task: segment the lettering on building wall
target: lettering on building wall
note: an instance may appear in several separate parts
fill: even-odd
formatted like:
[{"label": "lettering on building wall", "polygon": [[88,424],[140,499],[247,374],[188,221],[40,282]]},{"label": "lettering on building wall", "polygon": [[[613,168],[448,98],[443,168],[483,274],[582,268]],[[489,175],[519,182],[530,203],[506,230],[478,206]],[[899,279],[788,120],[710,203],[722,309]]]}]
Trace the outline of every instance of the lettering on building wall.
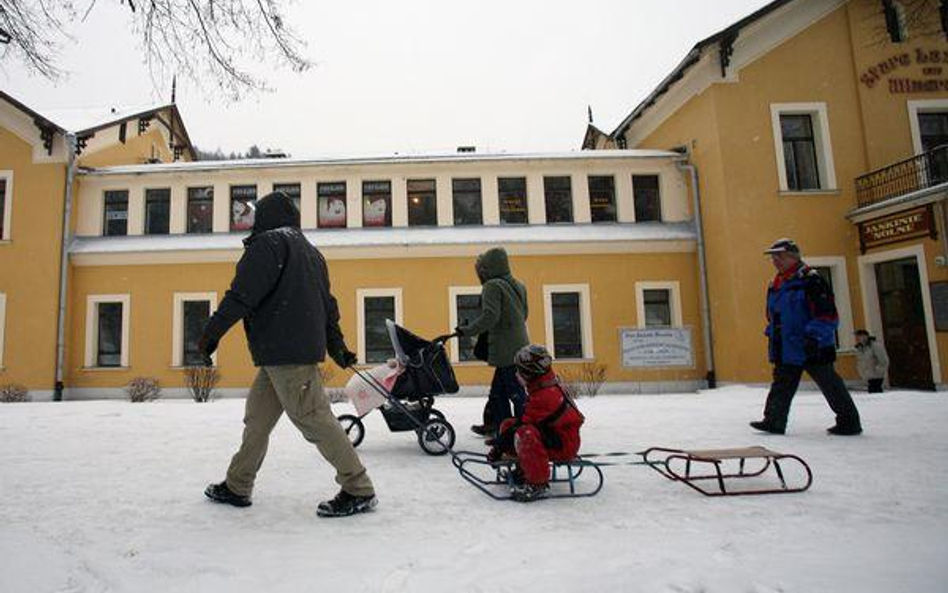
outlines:
[{"label": "lettering on building wall", "polygon": [[[865,69],[860,75],[859,79],[862,84],[871,89],[876,87],[883,79],[888,78],[888,91],[893,94],[927,93],[931,92],[948,91],[948,76],[945,76],[944,66],[948,66],[948,50],[928,49],[917,48],[914,52],[904,52],[893,55]],[[921,67],[921,75],[928,78],[922,78],[912,77],[912,73],[899,72],[914,65]],[[899,77],[887,78],[895,73],[901,74]]]},{"label": "lettering on building wall", "polygon": [[892,215],[864,222],[859,224],[860,242],[863,254],[868,249],[893,243],[926,236],[936,238],[936,231],[931,204]]}]

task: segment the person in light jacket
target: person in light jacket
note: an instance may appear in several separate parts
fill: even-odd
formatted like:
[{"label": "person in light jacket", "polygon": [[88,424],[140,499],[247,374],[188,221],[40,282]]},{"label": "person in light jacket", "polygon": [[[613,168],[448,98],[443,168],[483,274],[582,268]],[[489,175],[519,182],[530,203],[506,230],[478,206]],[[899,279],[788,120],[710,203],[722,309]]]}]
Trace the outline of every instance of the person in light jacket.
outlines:
[{"label": "person in light jacket", "polygon": [[855,330],[857,361],[857,369],[861,378],[868,383],[868,393],[882,393],[884,380],[889,364],[889,359],[884,347],[876,338],[863,329]]}]

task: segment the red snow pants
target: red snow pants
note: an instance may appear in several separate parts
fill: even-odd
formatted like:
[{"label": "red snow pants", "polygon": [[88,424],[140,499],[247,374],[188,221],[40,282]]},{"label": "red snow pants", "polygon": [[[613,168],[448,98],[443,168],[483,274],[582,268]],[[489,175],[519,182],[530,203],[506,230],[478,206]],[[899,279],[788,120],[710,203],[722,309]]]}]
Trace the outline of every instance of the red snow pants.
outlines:
[{"label": "red snow pants", "polygon": [[[548,451],[543,443],[540,431],[535,425],[523,425],[516,430],[514,440],[514,447],[518,465],[523,474],[525,482],[529,484],[546,484],[550,478],[549,462],[551,458],[556,461],[566,461],[575,457],[578,451],[578,441],[575,447],[572,442],[564,443],[562,450]],[[500,432],[503,432],[514,423],[515,419],[507,419],[501,425]]]}]

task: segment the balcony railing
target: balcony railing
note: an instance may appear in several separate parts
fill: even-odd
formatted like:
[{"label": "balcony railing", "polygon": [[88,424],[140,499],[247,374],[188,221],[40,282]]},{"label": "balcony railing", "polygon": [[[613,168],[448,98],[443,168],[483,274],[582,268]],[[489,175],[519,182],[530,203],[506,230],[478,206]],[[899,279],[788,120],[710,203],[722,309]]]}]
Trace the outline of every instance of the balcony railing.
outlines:
[{"label": "balcony railing", "polygon": [[948,143],[910,158],[879,169],[859,177],[855,180],[858,206],[863,207],[908,194],[942,185],[948,184]]}]

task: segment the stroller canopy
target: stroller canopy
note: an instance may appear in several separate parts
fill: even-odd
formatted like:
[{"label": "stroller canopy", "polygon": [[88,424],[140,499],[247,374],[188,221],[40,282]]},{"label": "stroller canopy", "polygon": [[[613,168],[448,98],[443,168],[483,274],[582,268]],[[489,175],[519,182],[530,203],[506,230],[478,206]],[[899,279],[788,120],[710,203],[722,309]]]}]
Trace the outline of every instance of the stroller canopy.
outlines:
[{"label": "stroller canopy", "polygon": [[385,321],[398,362],[405,367],[405,372],[397,379],[391,395],[400,399],[412,399],[437,395],[458,393],[459,387],[445,350],[443,344],[425,340],[390,320]]}]

